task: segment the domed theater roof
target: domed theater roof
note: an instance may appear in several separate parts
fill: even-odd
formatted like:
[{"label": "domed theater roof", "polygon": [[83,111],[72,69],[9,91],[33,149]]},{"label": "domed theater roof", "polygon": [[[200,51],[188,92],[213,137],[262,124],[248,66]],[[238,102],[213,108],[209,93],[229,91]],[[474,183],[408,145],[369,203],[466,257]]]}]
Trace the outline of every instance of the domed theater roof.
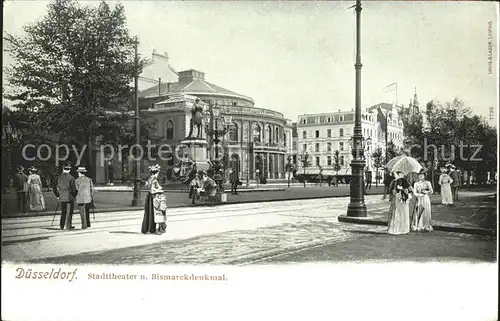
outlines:
[{"label": "domed theater roof", "polygon": [[172,93],[180,93],[198,96],[201,96],[205,95],[226,97],[236,99],[241,99],[251,103],[253,106],[254,102],[253,99],[247,96],[245,96],[206,81],[204,73],[193,69],[180,72],[178,82],[172,83],[160,83],[160,86],[157,85],[144,90],[139,93],[140,98],[158,97],[160,95]]}]

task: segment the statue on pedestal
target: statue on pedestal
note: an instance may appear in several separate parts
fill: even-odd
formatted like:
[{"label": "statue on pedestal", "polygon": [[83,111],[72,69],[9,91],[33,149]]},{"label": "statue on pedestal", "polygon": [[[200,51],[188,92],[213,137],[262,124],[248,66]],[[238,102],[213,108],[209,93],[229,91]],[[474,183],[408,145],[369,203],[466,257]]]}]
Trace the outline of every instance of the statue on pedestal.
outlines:
[{"label": "statue on pedestal", "polygon": [[189,134],[187,138],[193,138],[193,133],[194,127],[196,124],[197,130],[197,134],[196,138],[202,138],[202,118],[203,108],[200,102],[200,98],[196,98],[194,105],[193,105],[191,113],[190,130]]}]

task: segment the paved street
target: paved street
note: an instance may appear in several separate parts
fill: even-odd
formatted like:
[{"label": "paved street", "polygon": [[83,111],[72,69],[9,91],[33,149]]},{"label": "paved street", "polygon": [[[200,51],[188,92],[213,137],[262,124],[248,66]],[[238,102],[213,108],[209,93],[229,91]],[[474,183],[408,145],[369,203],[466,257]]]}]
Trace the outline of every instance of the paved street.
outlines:
[{"label": "paved street", "polygon": [[[452,233],[436,232],[396,237],[385,235],[386,227],[380,226],[358,225],[338,222],[337,216],[345,213],[349,198],[326,199],[285,201],[269,203],[235,204],[205,208],[183,208],[171,209],[168,216],[168,228],[165,236],[139,234],[143,211],[97,213],[95,222],[89,230],[60,231],[57,227],[57,220],[51,228],[51,217],[4,219],[2,223],[3,256],[5,260],[59,263],[132,264],[169,264],[174,263],[197,264],[247,264],[263,262],[277,262],[321,260],[369,260],[373,259],[434,260],[438,257],[442,260],[475,260],[492,261],[496,259],[495,252],[496,241],[491,238]],[[388,203],[381,200],[379,194],[365,197],[370,214],[387,212]],[[436,209],[434,213],[434,223],[438,221],[440,214]],[[300,254],[293,253],[304,248],[311,248]],[[79,228],[79,221],[75,215],[75,226]],[[314,250],[318,246],[324,246],[322,250]]]},{"label": "paved street", "polygon": [[[127,263],[156,263],[160,262],[213,263],[229,260],[258,251],[278,250],[306,242],[319,242],[331,238],[343,238],[351,235],[345,232],[354,226],[338,223],[336,217],[345,213],[349,198],[335,198],[329,199],[288,201],[269,203],[238,204],[205,208],[185,208],[171,209],[168,214],[168,224],[167,233],[161,236],[153,235],[143,235],[139,233],[143,212],[139,211],[116,212],[96,214],[96,221],[89,230],[79,230],[79,218],[75,216],[74,225],[78,228],[72,231],[59,231],[57,218],[53,226],[50,226],[52,217],[38,217],[6,219],[2,220],[3,259],[11,261],[22,261],[64,256],[77,254],[81,256],[57,259],[62,262]],[[366,197],[367,206],[371,209],[388,206],[378,195]],[[150,250],[151,255],[144,255],[144,250],[131,248],[126,251],[120,249],[143,245],[149,246],[160,242],[156,248],[166,252],[155,254],[155,249]],[[81,254],[90,252],[116,250],[112,252],[93,253],[91,259]],[[376,231],[384,227],[375,227]]]}]

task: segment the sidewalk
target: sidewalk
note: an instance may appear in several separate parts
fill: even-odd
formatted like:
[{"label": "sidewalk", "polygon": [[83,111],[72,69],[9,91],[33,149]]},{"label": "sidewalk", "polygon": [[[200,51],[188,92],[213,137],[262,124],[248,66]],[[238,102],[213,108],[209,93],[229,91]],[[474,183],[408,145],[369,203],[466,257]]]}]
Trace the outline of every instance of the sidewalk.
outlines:
[{"label": "sidewalk", "polygon": [[[454,206],[446,206],[441,204],[441,199],[439,195],[432,195],[431,199],[432,213],[432,222],[434,230],[441,231],[487,235],[496,235],[497,227],[497,195],[495,190],[483,190],[481,191],[462,191]],[[388,222],[388,209],[380,210],[370,211],[367,218],[362,218],[348,217],[344,215],[338,217],[340,222],[360,224],[379,225],[386,226]]]},{"label": "sidewalk", "polygon": [[[267,201],[275,201],[299,199],[327,198],[332,197],[344,197],[349,195],[349,187],[333,187],[323,186],[321,187],[259,189],[257,188],[245,190],[241,189],[238,190],[239,195],[232,195],[228,189],[227,198],[227,204],[249,203]],[[133,197],[133,191],[124,189],[120,190],[113,190],[117,187],[110,186],[101,188],[95,195],[95,213],[106,212],[139,210],[144,207],[133,207],[130,205]],[[44,192],[46,207],[49,210],[42,212],[37,212],[17,213],[16,208],[16,195],[11,193],[7,194],[2,194],[2,218],[23,217],[41,216],[54,215],[58,204],[53,192]],[[203,205],[192,205],[186,189],[185,193],[181,193],[173,191],[166,191],[165,194],[167,198],[169,208],[174,208],[199,206]],[[370,194],[383,194],[382,187],[376,188],[374,187],[367,192]],[[142,202],[144,202],[147,192],[143,191],[141,194]]]}]

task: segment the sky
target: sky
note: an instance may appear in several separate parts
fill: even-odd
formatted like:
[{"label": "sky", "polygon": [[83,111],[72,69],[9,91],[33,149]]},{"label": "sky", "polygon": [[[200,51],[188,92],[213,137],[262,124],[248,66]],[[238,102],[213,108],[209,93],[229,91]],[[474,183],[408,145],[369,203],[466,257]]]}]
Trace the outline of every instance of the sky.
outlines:
[{"label": "sky", "polygon": [[[150,58],[152,50],[168,53],[171,65],[178,71],[196,69],[206,73],[206,80],[228,89],[253,98],[257,107],[272,109],[280,112],[294,122],[300,114],[330,112],[355,109],[355,39],[356,17],[353,9],[349,9],[355,2],[325,1],[307,2],[293,1],[253,2],[239,1],[121,1],[125,8],[130,33],[139,37],[141,54]],[[452,101],[455,97],[462,100],[478,114],[487,117],[490,107],[498,108],[498,4],[490,2],[401,2],[364,1],[361,16],[361,106],[365,108],[381,102],[394,103],[396,92],[384,92],[384,86],[397,82],[397,103],[408,105],[416,89],[421,107],[431,100]],[[4,32],[22,35],[22,26],[40,19],[45,14],[47,1],[17,1],[4,1]],[[491,75],[488,70],[488,40],[489,22],[493,35],[492,54],[493,66]],[[3,53],[4,66],[12,61]],[[81,4],[99,5],[97,1],[85,2]],[[107,1],[112,5],[117,2]]]}]

